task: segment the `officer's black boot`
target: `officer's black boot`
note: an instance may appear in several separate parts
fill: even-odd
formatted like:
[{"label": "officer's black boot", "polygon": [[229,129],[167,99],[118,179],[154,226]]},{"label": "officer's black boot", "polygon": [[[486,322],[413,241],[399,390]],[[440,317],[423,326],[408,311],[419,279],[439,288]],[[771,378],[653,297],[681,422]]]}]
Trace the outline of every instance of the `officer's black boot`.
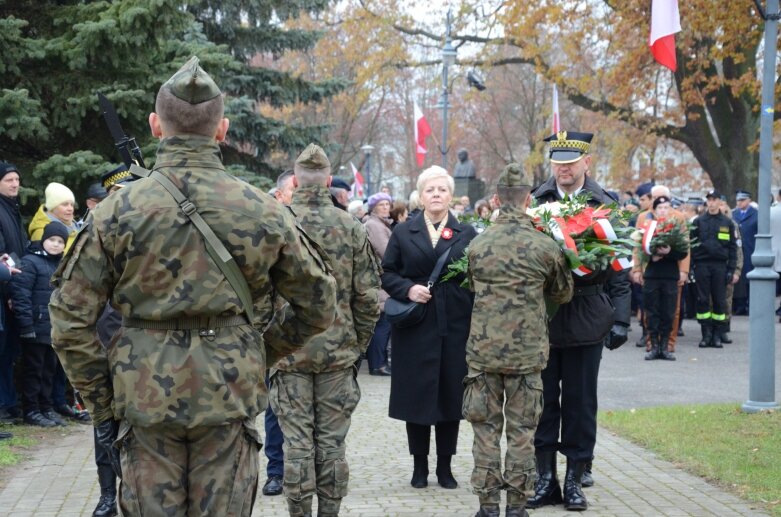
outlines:
[{"label": "officer's black boot", "polygon": [[585,468],[586,462],[576,462],[567,458],[567,469],[564,484],[564,492],[563,496],[564,502],[564,506],[567,511],[582,511],[587,509],[588,505],[586,498],[582,491],[581,480]]},{"label": "officer's black boot", "polygon": [[674,353],[668,351],[668,344],[667,346],[668,337],[660,335],[658,339],[659,339],[659,358],[664,360],[673,361],[677,360]]},{"label": "officer's black boot", "polygon": [[581,486],[585,488],[593,486],[594,482],[592,474],[592,461],[587,462],[584,471],[583,475],[581,479]]},{"label": "officer's black boot", "polygon": [[661,356],[659,341],[659,337],[655,334],[650,334],[649,337],[651,344],[651,348],[647,353],[646,351],[645,360],[655,360],[660,358]]},{"label": "officer's black boot", "polygon": [[437,476],[438,483],[442,488],[449,489],[454,489],[458,487],[458,484],[452,474],[451,467],[451,462],[452,456],[448,455],[438,455],[437,460],[436,476]]},{"label": "officer's black boot", "polygon": [[536,461],[537,479],[535,485],[535,494],[526,502],[526,507],[532,509],[538,508],[547,505],[554,505],[562,503],[562,497],[561,488],[556,475],[556,451],[536,451]]},{"label": "officer's black boot", "polygon": [[713,321],[713,329],[711,341],[710,346],[714,348],[723,348],[720,337],[722,331],[725,327],[724,322],[719,322]]},{"label": "officer's black boot", "polygon": [[425,488],[427,485],[427,478],[429,473],[428,466],[428,457],[425,455],[414,455],[414,467],[411,482],[411,486],[415,488]]},{"label": "officer's black boot", "polygon": [[719,333],[719,339],[722,344],[730,344],[733,342],[730,337],[728,333],[731,329],[731,320],[727,320],[724,322],[722,322],[721,327]]},{"label": "officer's black boot", "polygon": [[479,511],[475,515],[475,517],[500,517],[500,512],[499,505],[481,505]]},{"label": "officer's black boot", "polygon": [[116,485],[116,478],[113,468],[109,465],[99,465],[98,470],[99,483],[101,490],[101,495],[98,504],[93,512],[93,517],[109,517],[117,515],[116,496],[117,496]]},{"label": "officer's black boot", "polygon": [[705,348],[710,346],[713,336],[713,330],[711,321],[704,320],[701,323],[702,338],[698,345],[699,348]]}]

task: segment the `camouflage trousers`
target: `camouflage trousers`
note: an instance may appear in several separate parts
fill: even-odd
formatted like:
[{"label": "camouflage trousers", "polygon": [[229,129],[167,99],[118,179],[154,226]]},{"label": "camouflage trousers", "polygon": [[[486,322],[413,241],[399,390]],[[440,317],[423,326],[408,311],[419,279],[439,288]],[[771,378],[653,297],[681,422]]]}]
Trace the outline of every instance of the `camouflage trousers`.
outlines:
[{"label": "camouflage trousers", "polygon": [[346,496],[349,477],[348,465],[345,458],[346,446],[345,440],[351,423],[351,415],[360,400],[360,390],[357,382],[355,369],[351,367],[340,371],[317,373],[289,372],[278,371],[272,374],[269,395],[270,404],[278,418],[284,437],[284,467],[283,486],[291,517],[299,517],[312,511],[312,499],[316,492],[318,499],[318,516],[338,516],[342,498]]},{"label": "camouflage trousers", "polygon": [[[479,498],[481,505],[500,505],[502,488],[507,490],[507,504],[511,506],[524,506],[528,498],[534,495],[535,463],[534,435],[542,411],[543,393],[541,376],[539,372],[522,375],[508,375],[479,371],[470,367],[467,376],[464,380],[465,388],[462,410],[464,418],[471,423],[474,431],[473,453],[474,465],[471,481],[473,491]],[[502,473],[500,441],[504,427],[508,444]]]},{"label": "camouflage trousers", "polygon": [[256,494],[258,478],[260,439],[252,421],[235,422],[220,426],[201,427],[190,429],[172,426],[132,427],[125,422],[121,424],[117,444],[119,448],[123,477],[120,484],[118,501],[121,515],[127,516],[164,517],[221,515],[250,517]]}]

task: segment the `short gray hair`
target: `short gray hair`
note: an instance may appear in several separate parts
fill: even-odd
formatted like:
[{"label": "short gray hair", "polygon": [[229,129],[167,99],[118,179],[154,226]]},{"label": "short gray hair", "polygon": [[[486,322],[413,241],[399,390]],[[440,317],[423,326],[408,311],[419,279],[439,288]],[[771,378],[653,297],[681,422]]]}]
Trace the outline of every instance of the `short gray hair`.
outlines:
[{"label": "short gray hair", "polygon": [[651,190],[651,198],[657,198],[661,196],[671,198],[670,188],[662,185],[654,185]]},{"label": "short gray hair", "polygon": [[451,195],[453,195],[455,189],[454,180],[447,170],[439,166],[434,165],[424,170],[419,176],[417,182],[417,189],[418,193],[422,192],[426,183],[431,179],[440,178],[447,178],[447,185]]}]

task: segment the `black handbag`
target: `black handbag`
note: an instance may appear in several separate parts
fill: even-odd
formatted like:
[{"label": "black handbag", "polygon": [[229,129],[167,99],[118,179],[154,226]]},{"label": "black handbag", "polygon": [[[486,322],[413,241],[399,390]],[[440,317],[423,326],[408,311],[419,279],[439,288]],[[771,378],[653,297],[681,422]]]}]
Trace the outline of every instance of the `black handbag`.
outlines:
[{"label": "black handbag", "polygon": [[[390,297],[385,301],[385,315],[388,321],[393,325],[399,328],[405,328],[414,326],[418,324],[424,319],[426,312],[427,304],[410,301],[403,301]],[[431,274],[427,283],[427,288],[431,289],[441,273],[450,251],[450,247],[439,258]]]}]

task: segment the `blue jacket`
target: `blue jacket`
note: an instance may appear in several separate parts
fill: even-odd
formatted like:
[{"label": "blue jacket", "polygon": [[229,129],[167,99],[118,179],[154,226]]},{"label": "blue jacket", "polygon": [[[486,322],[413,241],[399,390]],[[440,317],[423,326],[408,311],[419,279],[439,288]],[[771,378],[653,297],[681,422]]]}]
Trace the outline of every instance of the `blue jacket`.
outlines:
[{"label": "blue jacket", "polygon": [[51,344],[51,326],[48,308],[49,300],[54,289],[51,283],[51,278],[59,264],[62,256],[50,256],[41,248],[38,242],[29,247],[30,253],[24,256],[19,267],[23,272],[14,276],[9,283],[10,298],[13,304],[13,312],[18,324],[20,334],[28,334],[32,332],[36,334],[35,343]]},{"label": "blue jacket", "polygon": [[741,246],[743,251],[744,263],[742,271],[744,276],[753,269],[751,257],[755,249],[755,237],[758,232],[758,210],[749,205],[744,215],[737,208],[732,211],[732,218],[739,227],[741,235]]}]

